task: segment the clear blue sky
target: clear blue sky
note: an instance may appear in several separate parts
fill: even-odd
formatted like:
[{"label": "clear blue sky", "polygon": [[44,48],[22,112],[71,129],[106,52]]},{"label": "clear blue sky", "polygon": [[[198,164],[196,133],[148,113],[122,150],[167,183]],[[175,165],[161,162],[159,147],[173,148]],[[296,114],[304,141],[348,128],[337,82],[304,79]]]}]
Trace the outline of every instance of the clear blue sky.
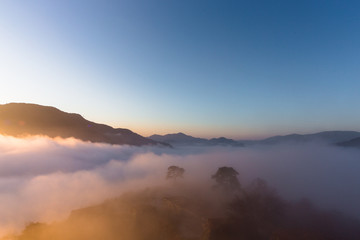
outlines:
[{"label": "clear blue sky", "polygon": [[0,8],[0,102],[28,102],[55,106],[65,111],[80,113],[89,120],[110,124],[115,127],[126,127],[144,135],[169,133],[181,131],[192,135],[208,137],[224,136],[236,138],[263,137],[275,134],[302,133],[326,130],[360,130],[360,24],[360,1],[290,1],[252,1],[141,0],[110,1],[88,0],[59,0],[27,1],[1,0]]}]

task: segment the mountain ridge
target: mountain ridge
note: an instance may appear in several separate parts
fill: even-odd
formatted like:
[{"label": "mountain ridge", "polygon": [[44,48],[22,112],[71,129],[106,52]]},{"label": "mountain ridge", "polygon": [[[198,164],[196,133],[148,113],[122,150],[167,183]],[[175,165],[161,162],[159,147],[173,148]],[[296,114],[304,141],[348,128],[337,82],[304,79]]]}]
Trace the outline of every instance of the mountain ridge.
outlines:
[{"label": "mountain ridge", "polygon": [[257,141],[264,144],[276,144],[285,142],[289,142],[302,143],[314,141],[317,142],[324,142],[330,144],[336,144],[339,142],[345,141],[358,137],[360,137],[360,132],[354,131],[324,131],[315,133],[307,134],[299,134],[293,133],[295,134],[281,135],[275,136],[261,140]]},{"label": "mountain ridge", "polygon": [[[240,146],[246,146],[258,144],[267,145],[279,144],[286,143],[295,143],[318,142],[322,142],[328,144],[337,145],[342,142],[349,141],[355,138],[359,137],[360,142],[360,132],[354,131],[323,131],[315,133],[307,134],[299,134],[295,133],[286,135],[281,135],[273,136],[268,138],[257,140],[235,140],[223,137],[213,138],[210,139],[194,137],[180,132],[176,133],[162,135],[154,134],[147,138],[154,140],[159,141],[175,145],[204,145],[213,146],[217,145]],[[347,146],[346,144],[343,146]]]},{"label": "mountain ridge", "polygon": [[73,137],[84,141],[104,143],[121,145],[125,144],[138,146],[145,145],[164,145],[170,147],[174,145],[217,146],[233,146],[240,147],[249,145],[260,144],[303,143],[314,141],[345,147],[360,147],[360,132],[354,131],[326,131],[308,134],[296,134],[280,135],[258,140],[236,140],[224,137],[212,138],[210,139],[195,137],[185,134],[181,132],[163,135],[159,135],[155,134],[146,138],[128,129],[122,128],[116,128],[103,124],[92,122],[86,119],[79,114],[75,113],[68,113],[51,106],[46,106],[28,103],[9,103],[0,105],[0,134],[18,137],[37,135],[44,135],[50,137],[60,137],[64,138]]},{"label": "mountain ridge", "polygon": [[18,137],[37,135],[44,135],[50,137],[59,137],[66,138],[73,137],[85,141],[121,145],[125,144],[138,146],[145,145],[157,145],[155,144],[167,145],[146,138],[125,128],[116,128],[103,124],[92,122],[84,118],[80,114],[74,113],[68,113],[51,106],[45,106],[36,104],[24,103],[9,103],[7,104],[0,105],[0,134]]},{"label": "mountain ridge", "polygon": [[241,147],[245,145],[241,143],[229,138],[221,137],[208,139],[195,137],[180,132],[178,133],[174,133],[170,134],[162,135],[155,134],[148,137],[148,138],[153,140],[156,141],[168,143],[172,145],[187,145],[208,146],[232,146]]}]

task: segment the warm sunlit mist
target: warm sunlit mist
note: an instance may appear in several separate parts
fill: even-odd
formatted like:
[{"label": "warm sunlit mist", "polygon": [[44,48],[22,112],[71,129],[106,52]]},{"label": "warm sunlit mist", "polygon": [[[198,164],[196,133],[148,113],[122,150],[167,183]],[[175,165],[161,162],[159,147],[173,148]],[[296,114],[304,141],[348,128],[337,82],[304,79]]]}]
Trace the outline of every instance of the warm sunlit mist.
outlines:
[{"label": "warm sunlit mist", "polygon": [[210,176],[221,166],[232,166],[240,172],[240,181],[244,184],[259,176],[264,179],[287,199],[299,199],[306,197],[326,209],[337,209],[351,215],[360,216],[360,210],[357,203],[360,199],[360,191],[356,190],[354,183],[360,180],[356,169],[360,167],[357,160],[358,150],[352,150],[318,144],[300,145],[286,145],[249,148],[215,147],[211,148],[203,147],[162,148],[154,147],[135,147],[88,143],[73,139],[52,139],[38,136],[22,139],[0,136],[0,196],[1,232],[20,230],[27,222],[49,222],[67,217],[71,210],[100,202],[108,198],[114,197],[125,191],[139,189],[164,184],[167,166],[178,165],[186,170],[184,181],[212,184]]}]

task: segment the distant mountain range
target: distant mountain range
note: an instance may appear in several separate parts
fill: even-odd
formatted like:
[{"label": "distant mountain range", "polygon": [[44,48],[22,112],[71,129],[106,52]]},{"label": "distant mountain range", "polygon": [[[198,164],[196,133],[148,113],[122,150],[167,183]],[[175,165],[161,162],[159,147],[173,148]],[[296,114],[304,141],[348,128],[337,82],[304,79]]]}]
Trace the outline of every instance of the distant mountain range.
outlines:
[{"label": "distant mountain range", "polygon": [[158,135],[153,135],[149,137],[148,138],[155,141],[168,143],[175,146],[176,145],[186,145],[207,146],[220,146],[218,145],[227,146],[234,146],[239,147],[244,146],[244,144],[235,140],[222,137],[218,138],[207,139],[203,138],[198,138],[187,135],[183,133],[174,133],[176,134]]},{"label": "distant mountain range", "polygon": [[184,146],[186,145],[209,146],[235,146],[239,147],[253,145],[270,145],[290,143],[292,144],[295,143],[318,142],[342,146],[360,147],[360,132],[352,131],[326,131],[317,133],[300,135],[302,134],[293,134],[281,136],[276,136],[260,140],[235,140],[222,137],[209,139],[193,137],[183,133],[179,133],[163,135],[153,135],[148,138],[156,141],[168,143],[175,146],[180,145]]},{"label": "distant mountain range", "polygon": [[271,144],[294,143],[321,142],[346,147],[360,147],[360,132],[352,131],[328,131],[311,134],[293,134],[282,136],[276,136],[260,140],[235,140],[223,137],[208,139],[195,137],[181,133],[162,135],[153,135],[147,138],[135,133],[128,129],[120,128],[114,128],[107,125],[95,123],[84,119],[81,115],[73,113],[67,113],[53,107],[22,103],[12,103],[8,104],[0,105],[0,134],[18,137],[32,135],[43,135],[51,137],[60,137],[64,138],[73,137],[85,141],[114,144],[124,144],[140,146],[143,145],[184,146],[227,146],[240,147],[258,144]]},{"label": "distant mountain range", "polygon": [[0,134],[18,137],[32,135],[43,135],[51,137],[60,137],[64,138],[73,137],[85,141],[114,144],[124,144],[140,146],[141,145],[153,145],[160,144],[169,146],[141,136],[127,129],[119,128],[113,128],[109,126],[92,122],[85,119],[80,114],[67,113],[53,107],[43,106],[34,104],[16,103],[9,103],[11,104],[0,105]]},{"label": "distant mountain range", "polygon": [[352,131],[325,131],[323,132],[316,133],[310,134],[303,134],[305,135],[297,134],[293,134],[282,136],[276,136],[268,138],[267,138],[263,140],[254,141],[255,143],[268,144],[290,143],[294,143],[317,142],[322,142],[330,144],[336,144],[340,142],[348,141],[355,138],[360,137],[360,132]]}]

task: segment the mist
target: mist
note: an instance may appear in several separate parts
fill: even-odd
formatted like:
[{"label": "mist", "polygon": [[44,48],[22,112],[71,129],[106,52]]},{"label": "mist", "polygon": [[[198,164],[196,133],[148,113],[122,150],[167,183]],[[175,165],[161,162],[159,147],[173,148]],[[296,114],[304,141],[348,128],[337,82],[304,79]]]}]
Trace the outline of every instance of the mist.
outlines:
[{"label": "mist", "polygon": [[178,165],[185,169],[183,182],[191,184],[196,183],[208,188],[214,183],[210,176],[216,172],[218,167],[231,166],[240,173],[239,178],[241,184],[246,185],[258,177],[262,178],[284,198],[290,200],[307,198],[320,208],[337,210],[353,216],[360,217],[360,191],[359,187],[360,149],[347,149],[318,143],[248,147],[243,148],[225,147],[185,147],[172,149],[161,147],[138,147],[88,143],[73,139],[52,139],[40,136],[22,139],[4,136],[0,136],[0,235],[21,230],[28,222],[49,222],[66,218],[72,210],[98,203],[126,192],[166,184],[165,176],[167,167],[171,165]]}]

